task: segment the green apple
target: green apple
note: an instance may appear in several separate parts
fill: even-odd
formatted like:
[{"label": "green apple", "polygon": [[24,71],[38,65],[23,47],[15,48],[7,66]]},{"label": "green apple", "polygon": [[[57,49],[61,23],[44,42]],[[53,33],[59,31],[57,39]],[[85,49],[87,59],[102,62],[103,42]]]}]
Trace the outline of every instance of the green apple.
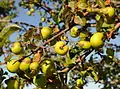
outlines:
[{"label": "green apple", "polygon": [[77,79],[76,82],[76,86],[79,87],[83,86],[84,83],[82,79]]},{"label": "green apple", "polygon": [[10,72],[14,73],[18,71],[20,63],[19,61],[16,61],[16,59],[12,59],[11,61],[7,62],[7,66],[6,64],[7,68],[7,70]]},{"label": "green apple", "polygon": [[33,57],[33,61],[35,62],[39,62],[41,59],[41,53],[39,52],[37,53],[35,53]]},{"label": "green apple", "polygon": [[50,59],[46,59],[42,62],[41,66],[42,72],[48,77],[49,77],[53,75],[54,72],[55,74],[55,66],[54,62]]},{"label": "green apple", "polygon": [[89,41],[86,41],[82,40],[84,41],[79,41],[78,44],[80,47],[86,50],[90,49],[91,47],[91,45]]},{"label": "green apple", "polygon": [[70,31],[70,35],[75,38],[78,37],[79,34],[77,33],[79,33],[78,29],[79,28],[75,26],[71,28]]},{"label": "green apple", "polygon": [[37,87],[44,88],[47,82],[46,76],[43,74],[39,74],[33,77],[33,84]]},{"label": "green apple", "polygon": [[30,70],[38,70],[39,66],[39,63],[37,62],[32,62],[30,65]]},{"label": "green apple", "polygon": [[17,42],[13,43],[13,44],[11,48],[11,51],[16,54],[17,54],[21,53],[23,49],[20,42]]},{"label": "green apple", "polygon": [[58,41],[54,46],[54,48],[55,52],[59,54],[60,55],[64,55],[68,52],[69,48],[63,41]]},{"label": "green apple", "polygon": [[52,33],[52,29],[49,27],[43,27],[41,30],[41,34],[43,39],[45,39],[45,40],[49,38]]},{"label": "green apple", "polygon": [[20,70],[24,71],[28,70],[31,62],[31,59],[28,57],[24,59],[20,64],[20,67],[19,65]]},{"label": "green apple", "polygon": [[90,42],[93,48],[98,48],[102,47],[104,43],[103,40],[104,35],[103,32],[97,32],[95,33],[94,33],[90,39]]}]

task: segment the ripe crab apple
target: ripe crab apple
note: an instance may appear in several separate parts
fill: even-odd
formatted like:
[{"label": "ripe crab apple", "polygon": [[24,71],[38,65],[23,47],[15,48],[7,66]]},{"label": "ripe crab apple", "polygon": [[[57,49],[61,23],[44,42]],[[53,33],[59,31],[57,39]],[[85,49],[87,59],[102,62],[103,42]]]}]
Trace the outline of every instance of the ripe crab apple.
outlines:
[{"label": "ripe crab apple", "polygon": [[113,17],[115,14],[115,9],[112,7],[105,7],[107,8],[103,8],[101,9],[102,13],[103,13],[109,16],[109,17]]},{"label": "ripe crab apple", "polygon": [[45,39],[45,40],[49,38],[52,33],[52,29],[49,27],[43,27],[41,30],[41,34],[43,39]]},{"label": "ripe crab apple", "polygon": [[99,47],[103,46],[104,43],[103,40],[104,35],[103,32],[98,32],[94,33],[90,39],[90,42],[93,48],[101,48]]},{"label": "ripe crab apple", "polygon": [[58,53],[60,55],[64,55],[68,52],[69,48],[63,41],[59,41],[55,44],[54,48],[55,47],[54,49],[56,53]]},{"label": "ripe crab apple", "polygon": [[54,72],[55,74],[55,66],[54,62],[50,59],[46,59],[42,62],[41,66],[42,72],[48,77],[49,77],[53,75]]},{"label": "ripe crab apple", "polygon": [[87,41],[81,40],[83,41],[79,41],[78,44],[80,47],[86,50],[90,49],[91,47],[91,45],[89,41]]},{"label": "ripe crab apple", "polygon": [[71,28],[70,31],[70,35],[75,38],[80,34],[78,34],[79,30],[78,32],[78,27],[75,26]]},{"label": "ripe crab apple", "polygon": [[11,48],[11,51],[16,54],[17,54],[21,53],[23,49],[20,42],[17,42],[13,43],[13,44]]},{"label": "ripe crab apple", "polygon": [[32,62],[30,65],[30,70],[37,70],[39,67],[39,63],[37,62]]},{"label": "ripe crab apple", "polygon": [[15,60],[17,59],[14,59],[12,60],[6,63],[8,64],[5,66],[7,66],[7,70],[10,72],[14,73],[18,71],[19,69],[20,62],[18,61]]},{"label": "ripe crab apple", "polygon": [[31,59],[28,57],[24,59],[20,64],[20,67],[19,65],[20,70],[24,71],[28,70],[31,62]]}]

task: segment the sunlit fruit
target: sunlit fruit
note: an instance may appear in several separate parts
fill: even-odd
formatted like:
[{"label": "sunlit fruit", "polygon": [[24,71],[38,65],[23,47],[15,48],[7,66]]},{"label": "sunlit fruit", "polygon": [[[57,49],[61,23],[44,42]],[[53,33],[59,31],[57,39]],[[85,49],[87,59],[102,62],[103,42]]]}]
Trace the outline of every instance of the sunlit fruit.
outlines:
[{"label": "sunlit fruit", "polygon": [[103,13],[109,16],[109,17],[113,17],[115,14],[115,9],[112,7],[105,7],[107,8],[103,8],[101,9],[102,13]]},{"label": "sunlit fruit", "polygon": [[22,52],[23,49],[20,42],[17,42],[13,43],[13,44],[11,48],[11,51],[16,54],[20,54],[18,53]]},{"label": "sunlit fruit", "polygon": [[31,62],[31,59],[28,57],[24,59],[20,64],[20,67],[19,65],[20,70],[24,71],[28,70]]},{"label": "sunlit fruit", "polygon": [[32,62],[30,65],[30,70],[37,70],[39,67],[39,63],[37,62]]},{"label": "sunlit fruit", "polygon": [[84,83],[82,79],[77,79],[76,82],[76,86],[79,87],[83,86]]},{"label": "sunlit fruit", "polygon": [[34,53],[33,60],[33,61],[38,62],[41,60],[41,53],[39,52],[35,54]]},{"label": "sunlit fruit", "polygon": [[70,31],[70,35],[75,38],[76,37],[79,35],[78,27],[75,26],[71,28]]},{"label": "sunlit fruit", "polygon": [[19,89],[19,82],[16,80],[12,78],[11,78],[7,80],[6,79],[7,88],[5,89]]},{"label": "sunlit fruit", "polygon": [[39,74],[33,77],[33,82],[36,87],[39,87],[44,88],[47,82],[46,76],[43,74]]},{"label": "sunlit fruit", "polygon": [[80,47],[86,50],[91,48],[91,45],[89,41],[86,41],[82,40],[84,41],[79,41],[78,44]]},{"label": "sunlit fruit", "polygon": [[7,67],[8,71],[13,73],[17,72],[17,71],[19,68],[20,62],[18,61],[15,60],[17,59],[14,59],[8,62],[7,63]]},{"label": "sunlit fruit", "polygon": [[43,27],[41,30],[41,34],[43,39],[48,39],[52,33],[52,29],[49,27]]},{"label": "sunlit fruit", "polygon": [[95,33],[94,33],[90,39],[90,42],[93,48],[98,48],[102,46],[103,46],[104,42],[103,41],[103,36],[104,38],[103,32],[97,32]]},{"label": "sunlit fruit", "polygon": [[63,41],[58,41],[55,45],[55,49],[54,47],[55,52],[59,54],[60,55],[64,55],[68,52],[69,48]]},{"label": "sunlit fruit", "polygon": [[115,9],[112,7],[106,7],[108,16],[111,17],[115,15]]},{"label": "sunlit fruit", "polygon": [[53,75],[54,72],[55,74],[55,67],[54,63],[51,59],[47,59],[43,61],[41,65],[42,72],[48,77]]}]

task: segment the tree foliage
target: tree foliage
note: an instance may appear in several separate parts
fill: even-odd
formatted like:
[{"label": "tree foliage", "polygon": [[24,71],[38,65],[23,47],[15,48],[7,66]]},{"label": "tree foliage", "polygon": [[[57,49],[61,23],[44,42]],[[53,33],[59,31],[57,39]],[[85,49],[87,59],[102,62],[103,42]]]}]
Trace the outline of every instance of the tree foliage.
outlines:
[{"label": "tree foliage", "polygon": [[[90,82],[98,83],[102,84],[102,89],[120,89],[120,60],[119,56],[120,46],[119,42],[120,30],[119,32],[120,24],[120,4],[119,0],[20,0],[19,5],[15,6],[15,2],[18,0],[0,0],[0,23],[1,21],[0,28],[0,55],[2,59],[0,59],[0,89],[23,89],[25,85],[30,86],[28,85],[34,84],[36,87],[36,89],[82,89]],[[34,14],[37,12],[40,18],[39,23],[39,27],[37,27],[28,23],[20,22],[14,22],[12,19],[18,16],[17,9],[15,9],[21,7],[27,10],[26,14],[30,16],[35,18]],[[17,38],[15,42],[9,39],[14,33],[18,33]],[[14,60],[14,62],[10,60]]]}]

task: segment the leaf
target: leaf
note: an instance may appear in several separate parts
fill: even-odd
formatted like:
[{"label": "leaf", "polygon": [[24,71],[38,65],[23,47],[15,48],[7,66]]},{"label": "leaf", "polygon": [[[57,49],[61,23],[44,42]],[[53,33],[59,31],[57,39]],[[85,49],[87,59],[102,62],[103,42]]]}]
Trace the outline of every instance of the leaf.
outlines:
[{"label": "leaf", "polygon": [[97,31],[101,31],[101,28],[103,24],[104,20],[103,16],[102,18],[101,16],[98,22],[97,20],[96,27],[96,29]]},{"label": "leaf", "polygon": [[87,21],[86,22],[86,18],[82,17],[81,19],[79,16],[75,16],[74,19],[74,23],[79,24],[82,26],[85,26]]},{"label": "leaf", "polygon": [[76,1],[70,1],[69,4],[68,4],[71,9],[72,12],[74,12],[75,8]]},{"label": "leaf", "polygon": [[107,48],[106,52],[108,56],[109,56],[113,57],[114,55],[114,50],[111,48]]},{"label": "leaf", "polygon": [[11,34],[20,29],[21,27],[15,24],[11,24],[9,25],[4,28],[3,29],[0,33],[0,38],[4,38],[2,37],[7,38],[11,35]]},{"label": "leaf", "polygon": [[105,4],[103,0],[96,0],[96,3],[101,7],[105,7]]},{"label": "leaf", "polygon": [[11,24],[7,26],[3,28],[3,29],[0,33],[0,40],[1,38],[0,47],[2,47],[3,46],[5,41],[7,41],[5,40],[9,38],[8,37],[16,31],[20,29],[21,27],[15,24]]}]

